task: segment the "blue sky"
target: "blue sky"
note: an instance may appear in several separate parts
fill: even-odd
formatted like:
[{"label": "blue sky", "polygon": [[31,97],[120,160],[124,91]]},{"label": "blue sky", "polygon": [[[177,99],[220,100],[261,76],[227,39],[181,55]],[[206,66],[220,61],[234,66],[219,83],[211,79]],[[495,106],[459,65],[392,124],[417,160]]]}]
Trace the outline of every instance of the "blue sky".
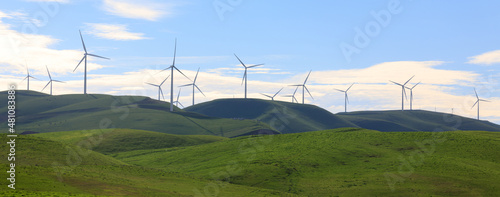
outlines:
[{"label": "blue sky", "polygon": [[[199,85],[207,96],[196,94],[197,102],[230,97],[243,97],[243,89],[241,85],[242,67],[232,53],[236,53],[247,65],[262,63],[266,65],[249,70],[249,97],[265,98],[258,93],[274,93],[284,86],[283,95],[292,93],[294,89],[288,85],[302,82],[309,71],[313,70],[307,85],[315,99],[306,96],[306,103],[314,104],[336,113],[344,110],[343,94],[334,89],[344,89],[354,82],[358,83],[350,91],[349,111],[401,109],[401,89],[387,80],[403,82],[415,75],[410,84],[421,83],[414,91],[414,108],[447,112],[454,108],[454,113],[475,118],[475,109],[470,109],[475,101],[473,87],[477,88],[480,96],[493,102],[481,104],[481,117],[500,124],[500,86],[499,81],[500,49],[499,2],[486,1],[464,2],[390,0],[373,2],[361,1],[250,1],[246,0],[172,1],[147,0],[143,1],[123,0],[26,0],[22,1],[1,1],[0,6],[0,69],[2,90],[10,83],[17,83],[20,89],[25,89],[25,60],[33,75],[41,81],[31,80],[31,89],[39,91],[47,84],[46,64],[50,69],[53,77],[67,82],[63,84],[54,84],[54,94],[82,93],[83,67],[73,70],[84,53],[77,30],[82,31],[89,52],[111,58],[111,60],[89,59],[89,92],[122,95],[143,95],[157,98],[155,88],[144,83],[160,83],[169,73],[158,71],[171,65],[174,40],[178,39],[177,66],[192,79],[200,66]],[[180,99],[185,105],[190,104],[191,92],[184,88]],[[175,86],[190,83],[186,79],[175,73]],[[170,91],[170,83],[163,85],[166,98]],[[289,98],[277,96],[278,100],[289,100]]]}]

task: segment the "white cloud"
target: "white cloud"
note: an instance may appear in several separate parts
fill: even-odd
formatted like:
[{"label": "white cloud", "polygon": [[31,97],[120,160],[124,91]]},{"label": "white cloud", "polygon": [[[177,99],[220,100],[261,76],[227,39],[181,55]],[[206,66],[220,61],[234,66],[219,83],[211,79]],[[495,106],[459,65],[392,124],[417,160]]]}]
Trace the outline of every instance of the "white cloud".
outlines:
[{"label": "white cloud", "polygon": [[481,54],[476,56],[470,57],[467,59],[471,59],[466,63],[476,64],[480,64],[489,65],[493,64],[500,63],[500,50],[494,50],[496,51],[492,51]]},{"label": "white cloud", "polygon": [[118,24],[113,24],[93,23],[86,23],[86,24],[89,29],[85,32],[94,35],[98,37],[106,39],[119,40],[138,40],[147,39],[149,38],[142,36],[145,34],[141,33],[135,33],[129,32],[127,27],[126,25]]},{"label": "white cloud", "polygon": [[115,15],[120,17],[136,19],[142,19],[146,20],[155,21],[164,16],[172,14],[170,10],[172,6],[170,5],[162,4],[146,1],[121,0],[104,0],[104,4],[103,9],[112,15]]},{"label": "white cloud", "polygon": [[[19,16],[24,16],[21,14],[8,14],[0,12],[0,73],[8,73],[25,74],[26,70],[25,66],[28,65],[33,75],[46,75],[45,65],[49,66],[52,74],[63,73],[68,73],[73,72],[73,70],[83,56],[83,51],[71,50],[57,50],[49,48],[60,41],[49,36],[23,33],[11,29],[11,25],[4,23],[1,19],[4,18],[15,18]],[[93,58],[89,57],[88,70],[94,70],[104,67],[91,61]],[[75,31],[75,39],[78,39],[78,33]],[[80,67],[77,71],[81,71]]]}]

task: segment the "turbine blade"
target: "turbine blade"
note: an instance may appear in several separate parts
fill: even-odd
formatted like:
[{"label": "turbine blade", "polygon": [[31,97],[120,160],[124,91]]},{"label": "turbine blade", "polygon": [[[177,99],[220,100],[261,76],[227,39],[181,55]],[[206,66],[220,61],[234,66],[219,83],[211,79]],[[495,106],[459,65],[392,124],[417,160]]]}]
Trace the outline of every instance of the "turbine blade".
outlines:
[{"label": "turbine blade", "polygon": [[[402,91],[403,89],[403,93],[406,100],[407,100],[407,95],[405,89],[403,88]],[[403,87],[405,86],[401,86]]]},{"label": "turbine blade", "polygon": [[52,80],[48,67],[46,65],[46,67],[48,74],[50,80]]},{"label": "turbine blade", "polygon": [[176,101],[178,102],[181,90],[180,88],[179,90]]},{"label": "turbine blade", "polygon": [[86,54],[94,57],[103,58],[101,59],[106,59],[110,60],[110,58],[104,57],[98,55],[90,54]]},{"label": "turbine blade", "polygon": [[165,100],[163,92],[160,86],[159,88],[160,92],[162,96],[163,100]]},{"label": "turbine blade", "polygon": [[203,94],[206,98],[206,96],[196,84],[192,84],[200,91],[201,94],[202,92],[202,96]]},{"label": "turbine blade", "polygon": [[244,75],[243,76],[241,85],[243,85],[243,83],[247,76],[247,70],[245,67]]},{"label": "turbine blade", "polygon": [[234,54],[235,56],[244,67],[247,68],[247,67],[240,59],[236,54]]},{"label": "turbine blade", "polygon": [[475,88],[474,87],[474,91],[477,99],[479,99],[478,95]]},{"label": "turbine blade", "polygon": [[87,52],[84,42],[80,29],[79,31],[82,43],[85,53],[87,53]]},{"label": "turbine blade", "polygon": [[20,83],[21,83],[29,77],[30,76],[28,76],[24,78]]},{"label": "turbine blade", "polygon": [[272,97],[266,94],[260,93],[260,94],[269,98],[273,98]]},{"label": "turbine blade", "polygon": [[349,99],[347,93],[345,94],[347,102],[348,103],[349,103]]},{"label": "turbine blade", "polygon": [[49,81],[46,85],[41,91],[42,91],[53,81]]},{"label": "turbine blade", "polygon": [[145,83],[153,86],[158,87],[158,85],[150,83],[146,83],[148,82]]},{"label": "turbine blade", "polygon": [[475,107],[474,106],[480,101],[478,99],[471,108],[471,109]]},{"label": "turbine blade", "polygon": [[191,81],[189,77],[188,77],[177,68],[178,67],[173,66],[173,68],[174,68],[180,73],[184,76],[189,80]]},{"label": "turbine blade", "polygon": [[251,68],[264,65],[265,64],[259,64],[255,65],[249,66],[246,68]]},{"label": "turbine blade", "polygon": [[297,91],[299,86],[297,86],[293,94],[293,97],[295,95]]},{"label": "turbine blade", "polygon": [[79,66],[86,57],[86,55],[84,55],[84,56],[78,64],[73,71],[74,72]]},{"label": "turbine blade", "polygon": [[184,87],[194,85],[192,84],[184,84],[186,85],[177,86],[180,87]]},{"label": "turbine blade", "polygon": [[391,82],[397,85],[402,86],[404,86],[402,84],[389,80]]},{"label": "turbine blade", "polygon": [[306,86],[304,84],[304,87],[309,94],[314,101],[314,99],[313,97]]},{"label": "turbine blade", "polygon": [[167,78],[165,78],[159,86],[160,86],[171,76],[169,75],[168,74]]},{"label": "turbine blade", "polygon": [[312,70],[311,69],[307,76],[304,82],[304,86],[305,85],[309,77]]},{"label": "turbine blade", "polygon": [[200,68],[198,68],[198,69],[193,82],[194,84],[196,82],[197,78]]},{"label": "turbine blade", "polygon": [[296,103],[299,103],[295,96],[292,96],[293,100],[295,100]]},{"label": "turbine blade", "polygon": [[346,92],[346,91],[338,89],[334,89],[341,92]]},{"label": "turbine blade", "polygon": [[276,93],[275,93],[273,97],[274,97],[280,93],[278,92],[281,92],[283,88],[282,88]]},{"label": "turbine blade", "polygon": [[183,107],[184,108],[185,108],[182,103],[178,102],[177,103]]},{"label": "turbine blade", "polygon": [[490,102],[492,102],[487,100],[482,99],[479,99],[479,101]]},{"label": "turbine blade", "polygon": [[414,78],[415,75],[413,75],[410,79],[403,84],[404,85],[405,85],[413,78]]},{"label": "turbine blade", "polygon": [[175,67],[176,52],[177,38],[175,38],[174,53],[173,61],[173,65],[171,65]]},{"label": "turbine blade", "polygon": [[351,85],[346,91],[346,92],[350,90],[349,89],[356,83],[351,84]]},{"label": "turbine blade", "polygon": [[411,89],[415,88],[415,87],[421,83],[422,82],[418,82],[418,83],[414,85]]}]

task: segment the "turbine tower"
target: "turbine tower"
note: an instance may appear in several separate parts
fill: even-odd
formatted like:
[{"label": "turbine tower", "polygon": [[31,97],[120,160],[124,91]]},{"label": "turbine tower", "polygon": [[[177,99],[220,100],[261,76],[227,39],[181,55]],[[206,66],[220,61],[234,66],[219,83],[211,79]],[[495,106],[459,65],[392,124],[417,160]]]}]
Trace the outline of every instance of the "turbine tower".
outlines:
[{"label": "turbine tower", "polygon": [[490,101],[482,99],[479,98],[475,88],[474,89],[475,95],[477,99],[477,100],[474,104],[471,109],[477,104],[477,118],[479,121],[479,112],[480,108],[479,107],[480,101],[489,102],[490,102]]},{"label": "turbine tower", "polygon": [[282,88],[272,96],[266,94],[260,93],[263,95],[267,97],[272,99],[272,101],[274,101],[274,97],[278,95],[279,93],[283,88]]},{"label": "turbine tower", "polygon": [[156,87],[158,87],[158,100],[160,100],[160,93],[161,95],[163,98],[164,99],[165,99],[163,95],[163,91],[162,91],[161,87],[166,80],[170,77],[170,76],[170,75],[166,77],[168,78],[166,78],[158,85],[159,84],[145,83]]},{"label": "turbine tower", "polygon": [[307,76],[303,84],[293,85],[290,86],[297,86],[297,87],[301,86],[302,88],[302,104],[304,104],[305,96],[305,91],[306,89],[312,99],[314,100],[313,96],[311,94],[307,88],[306,85],[306,83],[310,74],[312,70],[311,70]]},{"label": "turbine tower", "polygon": [[52,79],[48,68],[46,65],[46,67],[48,74],[49,78],[49,82],[47,84],[42,90],[43,91],[50,83],[50,95],[52,95],[52,84],[53,82],[57,82],[64,83],[63,81],[55,80]]},{"label": "turbine tower", "polygon": [[347,93],[350,89],[355,83],[354,83],[347,89],[345,90],[335,89],[341,92],[344,92],[345,96],[345,112],[347,112],[347,105],[349,102],[348,95]]},{"label": "turbine tower", "polygon": [[401,86],[402,90],[402,111],[404,111],[404,99],[406,96],[405,87],[407,86],[405,86],[415,75],[412,76],[412,77],[403,84],[398,83],[393,81],[389,81],[397,85]]},{"label": "turbine tower", "polygon": [[79,63],[78,64],[73,71],[74,72],[82,62],[83,61],[85,60],[84,67],[84,94],[87,94],[87,60],[87,56],[91,56],[104,59],[108,59],[109,61],[109,58],[104,57],[93,54],[88,53],[86,49],[82,35],[80,29],[80,35],[84,51],[85,52],[83,57]]},{"label": "turbine tower", "polygon": [[235,56],[239,61],[245,69],[244,74],[242,80],[242,85],[244,80],[245,86],[245,100],[247,97],[247,69],[250,68],[251,68],[255,67],[260,66],[265,64],[259,64],[250,66],[246,66],[240,59],[236,54],[234,54]]},{"label": "turbine tower", "polygon": [[38,79],[30,75],[28,66],[27,65],[26,63],[27,75],[21,82],[24,82],[22,81],[27,80],[27,89],[29,92],[29,86],[30,78],[36,79]]},{"label": "turbine tower", "polygon": [[419,81],[418,83],[413,86],[414,87],[408,88],[410,87],[404,87],[410,90],[410,110],[412,110],[413,97],[413,93],[412,92],[415,87],[421,83]]},{"label": "turbine tower", "polygon": [[193,91],[192,94],[192,105],[196,104],[195,103],[195,86],[196,88],[196,89],[206,97],[199,87],[196,84],[196,82],[198,74],[200,68],[198,68],[198,70],[195,76],[193,83],[180,86],[178,87],[192,86],[193,89],[191,90]]},{"label": "turbine tower", "polygon": [[190,80],[187,76],[178,69],[175,65],[176,51],[176,47],[177,39],[175,39],[174,51],[173,64],[170,66],[162,70],[163,71],[170,69],[171,71],[171,75],[170,73],[171,79],[171,86],[170,103],[170,111],[173,112],[173,87],[174,77],[173,72],[174,74],[174,69],[176,70],[188,79]]},{"label": "turbine tower", "polygon": [[182,103],[179,102],[179,98],[181,90],[180,88],[177,96],[177,100],[173,102],[177,105],[175,106],[178,107],[179,103],[184,109],[184,105],[183,107]]}]

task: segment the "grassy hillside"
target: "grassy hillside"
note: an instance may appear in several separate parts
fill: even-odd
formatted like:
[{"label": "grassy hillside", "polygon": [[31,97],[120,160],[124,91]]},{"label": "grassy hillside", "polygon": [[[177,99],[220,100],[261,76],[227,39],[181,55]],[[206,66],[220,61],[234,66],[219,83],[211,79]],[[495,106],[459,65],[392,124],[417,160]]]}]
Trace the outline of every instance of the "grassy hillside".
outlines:
[{"label": "grassy hillside", "polygon": [[[140,96],[116,96],[93,94],[84,95],[80,94],[52,96],[32,91],[18,90],[16,101],[17,128],[18,132],[28,131],[43,132],[76,130],[91,129],[122,128],[139,129],[173,134],[188,135],[215,135],[229,137],[243,135],[258,130],[272,130],[267,124],[253,120],[237,120],[222,118],[215,118],[185,111],[175,108],[175,112],[169,112],[169,103],[163,102]],[[7,111],[6,92],[0,92],[0,111]],[[6,116],[1,116],[0,121],[0,128],[5,132],[6,124]]]},{"label": "grassy hillside", "polygon": [[219,99],[184,108],[184,110],[198,113],[214,117],[231,118],[254,119],[266,123],[282,133],[293,133],[320,130],[344,127],[354,127],[355,125],[319,107],[312,105],[306,105],[286,102],[255,99]]},{"label": "grassy hillside", "polygon": [[340,129],[302,133],[255,137],[255,136],[242,137],[189,147],[154,150],[141,150],[119,153],[115,158],[131,164],[153,167],[171,172],[185,173],[196,177],[218,180],[236,184],[276,190],[308,196],[429,196],[500,196],[500,132],[468,131],[438,132],[382,132],[353,128]]},{"label": "grassy hillside", "polygon": [[[101,153],[108,154],[133,150],[154,149],[189,146],[203,144],[228,139],[224,137],[204,135],[176,135],[150,131],[127,129],[105,129],[103,130],[90,130],[74,131],[52,132],[37,134],[35,136],[46,138],[51,140],[69,143],[74,145],[85,144],[85,148],[87,148]],[[92,141],[93,143],[88,143]]]},{"label": "grassy hillside", "polygon": [[434,131],[438,130],[442,131],[465,130],[499,131],[500,131],[500,126],[487,121],[482,121],[474,119],[444,113],[418,110],[408,111],[393,110],[389,111],[366,111],[342,113],[336,114],[340,117],[353,123],[363,128],[371,129],[381,131]]},{"label": "grassy hillside", "polygon": [[[20,135],[16,140],[16,188],[15,192],[7,187],[7,180],[3,179],[3,185],[0,189],[0,196],[93,196],[97,195],[110,196],[189,196],[213,194],[220,196],[240,196],[244,195],[259,196],[285,196],[290,195],[283,192],[232,184],[224,184],[224,189],[211,190],[213,185],[220,185],[217,182],[151,168],[129,165],[108,156],[78,146],[29,135]],[[0,146],[0,152],[8,153],[7,146]],[[1,159],[0,164],[5,167],[8,165],[6,159]],[[7,141],[5,134],[0,134],[3,141]]]}]

